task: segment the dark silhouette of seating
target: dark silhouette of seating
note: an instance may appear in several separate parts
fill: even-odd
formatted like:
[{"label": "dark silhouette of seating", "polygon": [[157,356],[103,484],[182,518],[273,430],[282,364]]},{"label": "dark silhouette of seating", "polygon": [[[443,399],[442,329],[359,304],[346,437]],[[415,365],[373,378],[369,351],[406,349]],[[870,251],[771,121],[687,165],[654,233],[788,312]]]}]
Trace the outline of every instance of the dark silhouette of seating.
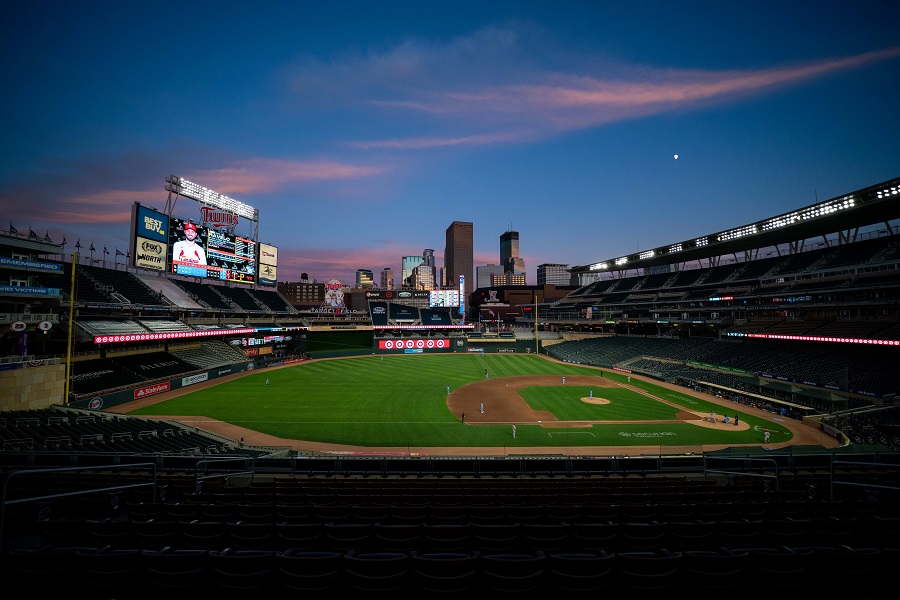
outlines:
[{"label": "dark silhouette of seating", "polygon": [[275,552],[271,550],[258,550],[226,548],[220,551],[209,552],[209,577],[216,596],[237,600],[268,592],[274,585],[273,569]]},{"label": "dark silhouette of seating", "polygon": [[351,550],[344,554],[344,574],[348,588],[355,591],[366,592],[398,592],[405,589],[409,575],[410,559],[408,553],[398,552],[359,552]]},{"label": "dark silhouette of seating", "polygon": [[182,597],[186,594],[208,588],[209,580],[208,565],[209,551],[201,549],[174,548],[166,546],[155,550],[142,550],[141,560],[143,571],[141,585],[146,586],[148,595],[159,597]]},{"label": "dark silhouette of seating", "polygon": [[682,561],[683,579],[686,584],[705,593],[728,592],[738,593],[746,590],[750,581],[747,576],[747,571],[749,567],[749,554],[745,551],[737,551],[724,547],[716,549],[700,549],[686,550],[682,552]]},{"label": "dark silhouette of seating", "polygon": [[273,560],[273,565],[275,580],[282,591],[293,591],[310,592],[334,590],[339,588],[340,576],[343,564],[343,553],[328,551],[308,551],[288,549],[277,553]]},{"label": "dark silhouette of seating", "polygon": [[471,528],[470,524],[434,524],[426,522],[422,527],[422,537],[423,551],[430,553],[453,552],[466,552],[473,548],[470,540]]},{"label": "dark silhouette of seating", "polygon": [[618,588],[625,593],[644,594],[665,592],[677,589],[681,582],[682,553],[665,550],[657,551],[626,551],[616,553],[616,564],[618,576]]},{"label": "dark silhouette of seating", "polygon": [[411,584],[420,591],[445,594],[455,594],[476,590],[480,580],[480,554],[477,550],[468,552],[439,552],[435,553],[412,551],[410,555]]},{"label": "dark silhouette of seating", "polygon": [[325,548],[323,524],[318,522],[306,522],[298,523],[282,521],[274,524],[274,543],[278,548],[286,550],[307,551],[321,550]]},{"label": "dark silhouette of seating", "polygon": [[565,592],[593,592],[611,589],[615,584],[615,556],[602,550],[592,553],[560,552],[547,555],[546,576],[546,582],[550,589]]},{"label": "dark silhouette of seating", "polygon": [[380,551],[393,552],[410,552],[420,547],[422,538],[422,524],[406,523],[402,524],[390,523],[375,523],[372,532],[372,546]]},{"label": "dark silhouette of seating", "polygon": [[512,553],[482,554],[481,562],[482,590],[487,592],[502,593],[527,593],[539,591],[543,588],[545,582],[546,556],[541,551],[526,553]]}]

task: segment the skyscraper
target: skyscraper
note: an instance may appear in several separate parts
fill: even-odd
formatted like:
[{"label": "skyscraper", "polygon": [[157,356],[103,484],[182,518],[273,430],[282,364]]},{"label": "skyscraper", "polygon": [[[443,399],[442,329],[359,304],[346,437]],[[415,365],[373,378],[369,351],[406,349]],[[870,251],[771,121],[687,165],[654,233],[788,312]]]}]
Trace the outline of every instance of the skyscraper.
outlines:
[{"label": "skyscraper", "polygon": [[519,233],[515,231],[507,231],[500,236],[500,264],[504,268],[504,272],[510,272],[519,275],[525,275],[525,263],[523,258],[519,257]]},{"label": "skyscraper", "polygon": [[421,256],[403,256],[401,263],[401,275],[400,288],[407,288],[411,283],[410,281],[415,268],[424,263],[424,258]]},{"label": "skyscraper", "polygon": [[446,230],[445,263],[445,274],[447,287],[456,288],[459,282],[459,276],[465,276],[465,283],[464,294],[468,297],[474,288],[475,283],[473,273],[474,266],[473,259],[473,222],[467,222],[453,221]]},{"label": "skyscraper", "polygon": [[519,233],[514,231],[507,231],[500,236],[500,264],[505,267],[511,258],[519,256]]},{"label": "skyscraper", "polygon": [[440,282],[437,276],[437,272],[434,254],[434,250],[429,248],[423,249],[423,255],[424,265],[428,266],[431,270],[430,281],[431,279],[431,287],[426,289],[434,289],[440,286]]},{"label": "skyscraper", "polygon": [[373,272],[368,269],[357,269],[356,274],[356,288],[370,288],[374,286],[374,279]]},{"label": "skyscraper", "polygon": [[394,288],[394,278],[393,271],[390,267],[386,267],[381,271],[380,278],[380,288],[390,290]]}]

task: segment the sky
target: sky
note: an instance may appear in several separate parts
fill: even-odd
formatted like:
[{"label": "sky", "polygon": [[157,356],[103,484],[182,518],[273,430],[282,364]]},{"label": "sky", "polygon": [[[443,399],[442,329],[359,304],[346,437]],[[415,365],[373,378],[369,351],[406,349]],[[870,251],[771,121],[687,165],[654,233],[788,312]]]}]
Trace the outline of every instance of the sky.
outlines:
[{"label": "sky", "polygon": [[[278,281],[336,280],[352,285],[357,269],[400,271],[401,258],[434,249],[438,268],[443,266],[446,229],[454,220],[474,223],[474,265],[499,264],[499,237],[517,230],[528,284],[535,284],[538,264],[584,265],[760,220],[900,176],[900,4],[895,1],[532,1],[229,1],[17,1],[6,5],[0,25],[0,228],[47,235],[70,255],[77,241],[98,260],[127,251],[133,203],[165,209],[167,175],[182,177],[259,209],[259,222],[237,230],[278,248]],[[178,197],[172,216],[197,219],[200,204]]]}]

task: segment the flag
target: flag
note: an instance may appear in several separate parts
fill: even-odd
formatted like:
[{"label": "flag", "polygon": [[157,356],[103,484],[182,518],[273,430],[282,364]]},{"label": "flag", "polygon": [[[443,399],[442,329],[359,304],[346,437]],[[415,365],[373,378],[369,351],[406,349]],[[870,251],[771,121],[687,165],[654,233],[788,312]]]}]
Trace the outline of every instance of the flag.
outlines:
[{"label": "flag", "polygon": [[80,243],[80,239],[79,239],[76,241],[75,248],[80,249],[82,247]]},{"label": "flag", "polygon": [[49,235],[49,231],[47,231],[46,233],[45,231],[44,241],[52,243],[52,240]]},{"label": "flag", "polygon": [[33,239],[37,239],[38,237],[36,233],[30,228],[29,229],[29,237]]},{"label": "flag", "polygon": [[89,250],[92,252],[96,251],[94,246],[92,241]]},{"label": "flag", "polygon": [[67,243],[65,236],[64,237],[61,243],[62,246],[65,246]]},{"label": "flag", "polygon": [[107,255],[109,254],[109,250],[108,252],[106,245],[104,245],[103,252],[106,256]]},{"label": "flag", "polygon": [[121,252],[117,247],[116,249],[116,256],[125,256],[125,254]]},{"label": "flag", "polygon": [[16,234],[17,236],[18,232],[16,228],[15,228],[11,222],[10,223],[10,228],[9,230],[11,234]]},{"label": "flag", "polygon": [[496,316],[493,310],[491,309],[488,310],[488,311],[491,316],[494,317]]}]

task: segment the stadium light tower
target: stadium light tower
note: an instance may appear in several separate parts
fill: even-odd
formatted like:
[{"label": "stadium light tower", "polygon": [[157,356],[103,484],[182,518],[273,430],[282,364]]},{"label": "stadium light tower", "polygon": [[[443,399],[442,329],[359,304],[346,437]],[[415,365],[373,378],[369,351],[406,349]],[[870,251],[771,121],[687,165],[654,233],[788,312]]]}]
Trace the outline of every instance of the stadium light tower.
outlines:
[{"label": "stadium light tower", "polygon": [[171,217],[179,195],[196,201],[203,205],[222,210],[242,218],[248,219],[251,223],[253,239],[258,239],[258,224],[259,216],[258,209],[195,183],[174,175],[166,176],[166,184],[165,188],[169,193],[166,204],[165,213]]}]

